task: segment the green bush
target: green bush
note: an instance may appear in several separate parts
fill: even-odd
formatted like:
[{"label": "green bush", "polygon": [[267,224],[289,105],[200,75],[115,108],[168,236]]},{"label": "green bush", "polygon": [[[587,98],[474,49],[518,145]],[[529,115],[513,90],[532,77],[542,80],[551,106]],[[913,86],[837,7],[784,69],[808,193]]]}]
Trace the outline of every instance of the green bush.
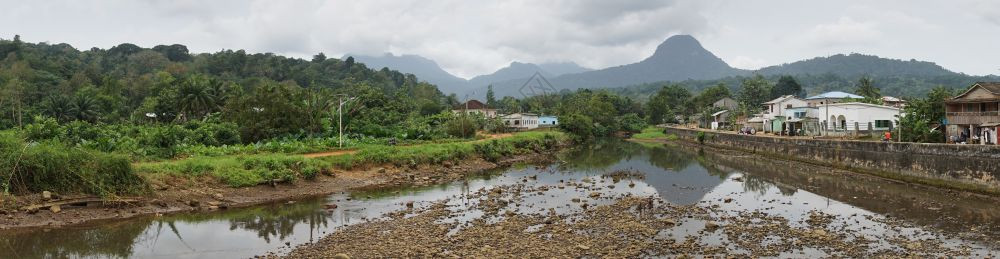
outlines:
[{"label": "green bush", "polygon": [[35,116],[32,124],[27,125],[24,129],[24,133],[27,138],[31,140],[42,140],[51,139],[55,138],[59,136],[61,131],[58,123],[55,119],[47,117],[39,116]]},{"label": "green bush", "polygon": [[144,180],[135,174],[128,159],[123,156],[69,146],[54,140],[27,143],[11,134],[0,134],[0,183],[4,192],[14,192],[25,193],[47,191],[53,191],[67,193],[84,193],[104,196],[120,194],[132,194],[146,192],[148,188]]},{"label": "green bush", "polygon": [[698,132],[696,138],[699,143],[704,144],[704,143],[706,139],[706,133],[704,132]]}]

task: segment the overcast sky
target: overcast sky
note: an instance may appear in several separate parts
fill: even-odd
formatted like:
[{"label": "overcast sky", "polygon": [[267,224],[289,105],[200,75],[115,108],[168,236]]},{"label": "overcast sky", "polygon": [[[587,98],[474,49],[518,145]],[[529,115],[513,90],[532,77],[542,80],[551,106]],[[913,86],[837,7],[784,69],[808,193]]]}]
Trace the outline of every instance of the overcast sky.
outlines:
[{"label": "overcast sky", "polygon": [[180,0],[116,1],[0,1],[0,38],[11,39],[16,33],[29,42],[69,43],[80,49],[107,48],[127,41],[147,48],[160,44],[184,43],[192,52],[213,52],[225,49],[245,49],[252,52],[269,52],[307,58],[321,51],[332,58],[347,53],[376,54],[386,53],[422,55],[436,61],[447,71],[466,78],[491,72],[513,61],[541,63],[572,61],[590,68],[600,68],[636,62],[652,54],[656,46],[672,34],[694,35],[704,46],[734,67],[750,69],[820,56],[854,52],[901,59],[914,59],[935,62],[951,70],[975,75],[1000,74],[1000,1],[990,0],[807,1],[793,0],[746,1],[734,0],[664,1],[469,1],[465,0],[443,1],[413,0],[377,1]]}]

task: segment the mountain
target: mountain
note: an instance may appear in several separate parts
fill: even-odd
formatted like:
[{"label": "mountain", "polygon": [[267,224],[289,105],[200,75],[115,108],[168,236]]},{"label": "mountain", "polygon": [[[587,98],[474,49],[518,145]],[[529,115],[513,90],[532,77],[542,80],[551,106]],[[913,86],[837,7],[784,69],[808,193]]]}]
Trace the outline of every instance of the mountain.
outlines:
[{"label": "mountain", "polygon": [[593,70],[580,66],[573,62],[562,62],[560,63],[546,63],[538,65],[541,69],[553,75],[554,76],[558,76],[566,74],[571,74],[585,72]]},{"label": "mountain", "polygon": [[554,75],[541,68],[539,65],[528,63],[513,62],[506,67],[502,68],[491,74],[477,76],[469,80],[468,86],[477,87],[484,87],[492,83],[530,77],[536,73],[539,73],[546,77],[552,77]]},{"label": "mountain", "polygon": [[364,64],[368,67],[377,70],[385,67],[405,73],[413,74],[421,80],[438,86],[439,90],[445,93],[465,92],[466,80],[455,76],[442,69],[435,61],[416,55],[405,55],[395,56],[389,52],[382,56],[346,55],[343,57],[353,56],[356,61]]},{"label": "mountain", "polygon": [[912,60],[907,61],[896,59],[883,58],[876,56],[853,53],[849,55],[840,54],[827,57],[820,57],[779,65],[762,68],[756,72],[765,75],[778,75],[833,74],[844,77],[860,77],[865,75],[877,77],[884,76],[947,76],[960,74],[946,69],[932,62]]},{"label": "mountain", "polygon": [[[712,79],[743,74],[747,72],[733,68],[712,53],[707,50],[694,38],[688,35],[675,35],[667,39],[657,47],[653,55],[636,63],[596,70],[562,75],[548,80],[556,90],[584,88],[598,88],[619,87],[651,82]],[[501,82],[493,82],[494,88],[498,96],[518,96],[528,77],[513,79]],[[476,85],[476,93],[484,92],[481,85]]]}]

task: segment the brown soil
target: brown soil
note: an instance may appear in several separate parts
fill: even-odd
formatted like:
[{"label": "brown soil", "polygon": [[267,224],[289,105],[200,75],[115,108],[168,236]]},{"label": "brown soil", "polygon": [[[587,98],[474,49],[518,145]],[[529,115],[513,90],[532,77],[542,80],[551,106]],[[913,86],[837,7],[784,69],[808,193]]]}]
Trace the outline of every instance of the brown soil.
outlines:
[{"label": "brown soil", "polygon": [[[300,180],[290,183],[239,188],[232,188],[209,177],[195,179],[179,177],[152,180],[153,193],[147,196],[114,198],[84,206],[61,206],[54,211],[48,208],[26,211],[11,209],[0,209],[0,229],[8,229],[38,227],[57,227],[128,218],[147,215],[160,215],[172,213],[216,210],[327,195],[353,189],[416,185],[428,185],[449,182],[485,170],[517,163],[552,159],[550,155],[540,154],[527,154],[510,157],[496,163],[477,158],[453,162],[447,161],[440,165],[419,165],[415,167],[398,167],[390,165],[378,165],[347,171],[335,171],[328,175],[320,175],[314,180]],[[84,197],[80,195],[55,196],[52,200],[44,201],[41,193],[16,197],[6,197],[4,204],[10,205],[12,198],[19,204],[40,204]]]}]

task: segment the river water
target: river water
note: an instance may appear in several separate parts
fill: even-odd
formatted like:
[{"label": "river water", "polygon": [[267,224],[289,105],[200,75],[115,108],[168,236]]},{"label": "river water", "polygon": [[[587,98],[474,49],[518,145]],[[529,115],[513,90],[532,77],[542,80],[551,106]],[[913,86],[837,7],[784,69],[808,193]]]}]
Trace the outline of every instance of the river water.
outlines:
[{"label": "river water", "polygon": [[[78,257],[195,258],[245,258],[272,252],[282,253],[299,244],[312,242],[341,227],[380,218],[385,213],[402,209],[410,201],[419,207],[447,199],[450,206],[461,206],[470,202],[463,200],[464,194],[500,185],[525,184],[554,186],[561,183],[580,180],[605,181],[602,175],[615,170],[629,170],[644,173],[643,178],[603,183],[612,187],[600,189],[602,196],[656,195],[669,202],[681,205],[717,205],[719,213],[758,211],[780,215],[794,222],[803,222],[812,210],[839,216],[838,227],[873,237],[899,235],[942,239],[947,243],[970,246],[975,257],[996,256],[996,244],[989,241],[999,238],[1000,208],[990,201],[975,196],[846,174],[825,172],[833,169],[773,160],[732,152],[715,153],[684,145],[644,144],[615,140],[608,140],[573,148],[558,155],[558,161],[550,165],[523,165],[484,172],[460,181],[440,185],[338,193],[327,197],[216,212],[147,217],[65,228],[20,230],[0,233],[0,258],[74,258]],[[580,207],[571,205],[573,198],[587,195],[576,188],[548,190],[545,195],[526,198],[520,206],[543,212],[553,208],[564,214]],[[473,209],[456,220],[469,220],[482,216]],[[887,218],[907,222],[908,226],[882,224]],[[678,236],[699,230],[681,228],[674,230]],[[822,252],[812,251],[808,256],[823,256]]]}]

